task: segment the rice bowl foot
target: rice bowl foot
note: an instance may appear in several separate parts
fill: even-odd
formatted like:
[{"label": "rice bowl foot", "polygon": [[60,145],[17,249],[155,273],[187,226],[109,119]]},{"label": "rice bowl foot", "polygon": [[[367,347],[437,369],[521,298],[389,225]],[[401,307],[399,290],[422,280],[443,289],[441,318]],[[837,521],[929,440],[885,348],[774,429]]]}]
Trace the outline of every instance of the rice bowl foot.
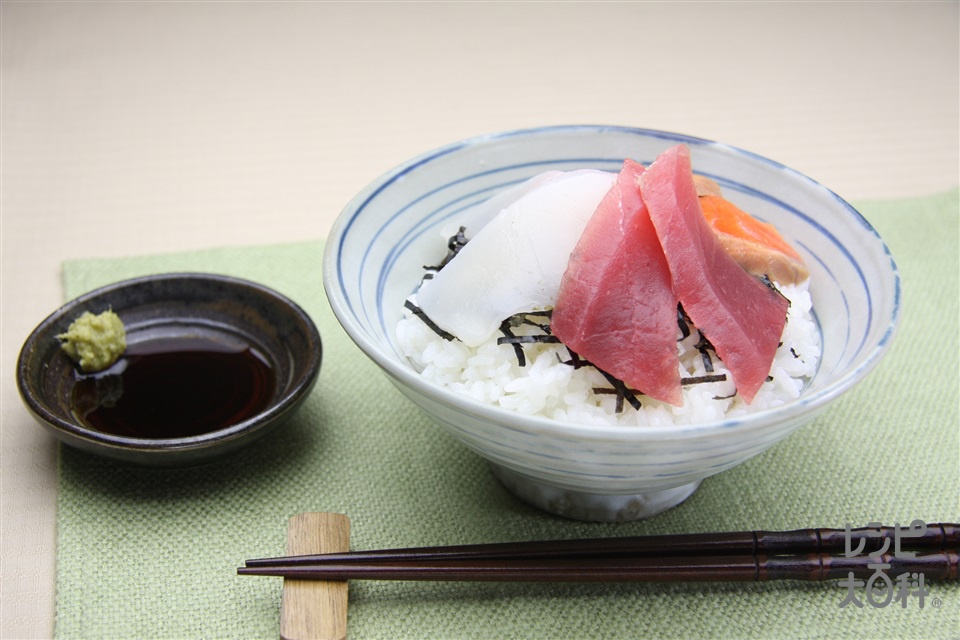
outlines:
[{"label": "rice bowl foot", "polygon": [[700,485],[700,481],[677,487],[635,494],[597,494],[555,487],[491,462],[490,466],[494,475],[509,491],[528,504],[552,514],[575,520],[591,522],[625,522],[648,518],[663,512],[682,503],[694,493]]}]

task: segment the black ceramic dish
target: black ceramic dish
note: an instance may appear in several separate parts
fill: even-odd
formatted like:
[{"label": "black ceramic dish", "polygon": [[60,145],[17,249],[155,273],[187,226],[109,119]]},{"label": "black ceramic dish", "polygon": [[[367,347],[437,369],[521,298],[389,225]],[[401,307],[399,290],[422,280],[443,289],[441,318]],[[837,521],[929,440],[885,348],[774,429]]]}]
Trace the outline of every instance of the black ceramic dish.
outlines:
[{"label": "black ceramic dish", "polygon": [[[67,445],[127,463],[154,466],[183,466],[201,463],[236,450],[271,432],[295,412],[317,381],[321,359],[320,335],[310,317],[291,300],[261,285],[227,276],[193,273],[174,273],[149,276],[116,283],[86,294],[64,305],[40,324],[26,340],[17,362],[17,384],[25,405],[42,426]],[[76,415],[73,393],[78,380],[75,363],[62,352],[57,335],[65,332],[70,323],[87,310],[97,314],[109,308],[118,314],[126,327],[128,347],[159,337],[176,339],[200,335],[206,339],[247,343],[263,357],[276,375],[276,385],[262,410],[244,420],[199,435],[149,438],[115,435],[92,428]]]}]

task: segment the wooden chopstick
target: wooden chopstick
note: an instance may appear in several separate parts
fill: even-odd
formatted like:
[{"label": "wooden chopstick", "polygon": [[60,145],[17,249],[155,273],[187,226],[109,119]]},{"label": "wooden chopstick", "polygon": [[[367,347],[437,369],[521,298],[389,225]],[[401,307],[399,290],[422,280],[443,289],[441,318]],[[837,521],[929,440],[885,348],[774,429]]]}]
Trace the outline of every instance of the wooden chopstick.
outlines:
[{"label": "wooden chopstick", "polygon": [[926,580],[957,580],[960,552],[950,552],[919,554],[911,558],[890,555],[849,557],[817,554],[775,556],[761,555],[735,555],[640,557],[565,558],[367,562],[240,567],[237,572],[242,575],[278,576],[301,579],[340,580],[499,581],[508,582],[709,582],[791,580],[824,580],[846,578],[852,573],[855,578],[867,578],[876,572],[876,565],[882,563],[890,566],[884,571],[890,576],[923,574]]},{"label": "wooden chopstick", "polygon": [[[248,560],[237,574],[333,580],[359,579],[559,582],[636,581],[759,581],[784,579],[823,580],[848,577],[865,578],[875,573],[877,564],[887,564],[887,575],[923,574],[925,579],[940,580],[957,579],[960,556],[960,524],[928,524],[923,532],[885,527],[852,530],[810,529],[788,532],[740,532],[490,544],[380,550]],[[836,554],[856,550],[852,557]],[[885,552],[875,557],[868,554],[881,550]]]},{"label": "wooden chopstick", "polygon": [[[395,549],[253,559],[245,561],[248,567],[327,563],[416,560],[420,561],[454,559],[467,560],[522,558],[632,556],[734,555],[818,553],[823,554],[844,552],[848,543],[846,529],[816,528],[782,532],[757,531],[664,535],[500,543]],[[900,536],[900,551],[937,551],[960,550],[960,525],[951,523],[926,524],[926,530],[919,536],[907,537],[910,532],[902,528]],[[889,551],[895,551],[895,527],[853,528],[849,535],[850,549],[856,549],[863,542],[861,553],[865,554],[882,549],[886,538]]]}]

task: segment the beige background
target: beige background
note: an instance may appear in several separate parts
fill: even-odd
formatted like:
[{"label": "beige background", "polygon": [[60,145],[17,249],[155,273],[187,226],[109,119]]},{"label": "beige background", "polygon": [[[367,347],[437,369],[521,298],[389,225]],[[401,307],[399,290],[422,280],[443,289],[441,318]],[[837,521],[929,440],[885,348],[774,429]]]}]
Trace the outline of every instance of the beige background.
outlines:
[{"label": "beige background", "polygon": [[[61,303],[60,264],[64,259],[142,254],[224,245],[282,242],[323,236],[342,206],[371,179],[409,157],[455,140],[499,130],[563,123],[619,124],[669,130],[723,141],[772,158],[807,174],[850,200],[923,195],[952,188],[960,181],[958,2],[850,3],[614,3],[2,2],[2,7],[2,192],[2,398],[0,638],[48,637],[53,633],[56,444],[30,420],[19,401],[13,375],[18,349],[32,328]],[[302,274],[321,284],[318,272]]]}]

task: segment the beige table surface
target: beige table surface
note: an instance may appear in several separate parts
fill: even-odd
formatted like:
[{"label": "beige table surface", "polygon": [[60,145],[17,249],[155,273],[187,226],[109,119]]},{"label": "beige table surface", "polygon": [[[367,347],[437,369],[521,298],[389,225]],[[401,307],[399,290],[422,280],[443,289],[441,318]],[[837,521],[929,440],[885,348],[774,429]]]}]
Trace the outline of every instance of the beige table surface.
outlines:
[{"label": "beige table surface", "polygon": [[790,165],[852,201],[926,195],[958,185],[958,77],[958,2],[852,3],[612,3],[2,2],[2,314],[2,401],[0,638],[49,637],[53,632],[56,442],[34,425],[18,399],[13,374],[18,349],[31,329],[61,303],[60,264],[64,259],[142,254],[226,245],[273,243],[323,237],[342,206],[369,181],[406,158],[458,139],[500,130],[564,123],[617,124],[661,129],[724,141]]}]

